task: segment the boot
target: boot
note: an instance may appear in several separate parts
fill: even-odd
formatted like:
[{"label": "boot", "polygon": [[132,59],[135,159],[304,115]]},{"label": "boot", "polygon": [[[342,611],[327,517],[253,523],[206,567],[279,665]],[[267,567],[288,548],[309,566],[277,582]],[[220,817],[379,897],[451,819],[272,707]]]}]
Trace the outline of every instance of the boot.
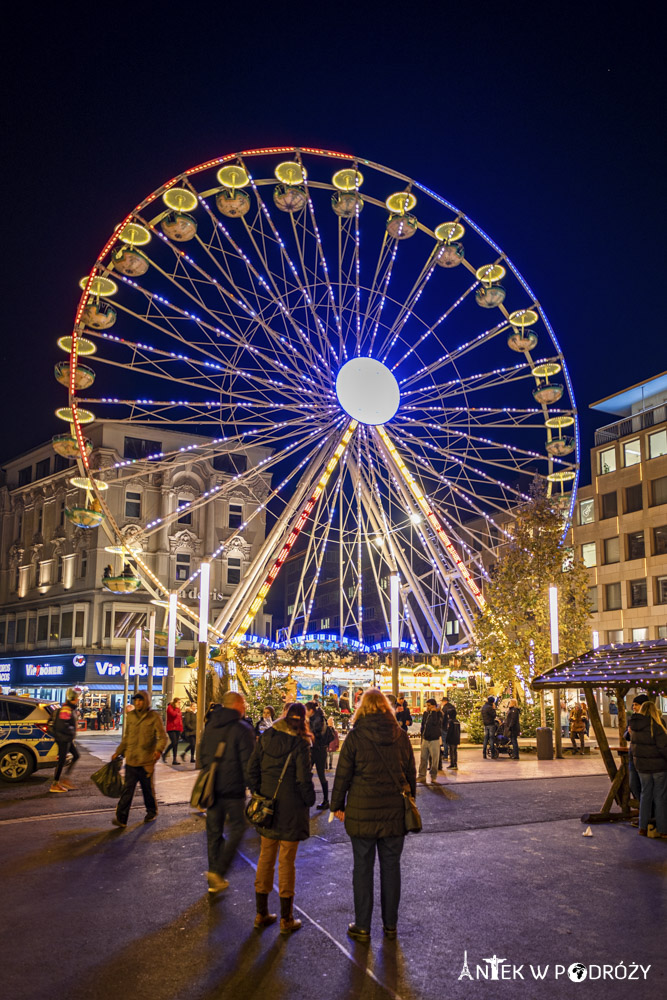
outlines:
[{"label": "boot", "polygon": [[329,808],[328,783],[326,780],[322,783],[323,801],[317,807],[318,810],[323,810]]},{"label": "boot", "polygon": [[256,892],[256,906],[257,914],[254,923],[254,928],[260,928],[275,923],[277,919],[277,915],[268,912],[268,894]]},{"label": "boot", "polygon": [[280,923],[280,934],[287,935],[301,928],[301,920],[293,918],[293,897],[280,897],[281,918]]}]

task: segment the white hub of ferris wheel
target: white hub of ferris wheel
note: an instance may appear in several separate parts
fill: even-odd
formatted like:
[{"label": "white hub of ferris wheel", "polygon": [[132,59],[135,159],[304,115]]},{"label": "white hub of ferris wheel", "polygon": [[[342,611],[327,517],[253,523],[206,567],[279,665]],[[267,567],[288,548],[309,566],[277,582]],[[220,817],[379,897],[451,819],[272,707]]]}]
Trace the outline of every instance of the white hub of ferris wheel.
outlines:
[{"label": "white hub of ferris wheel", "polygon": [[356,357],[345,364],[339,371],[336,382],[336,392],[340,404],[347,414],[362,424],[375,426],[386,424],[397,412],[400,401],[400,392],[397,380],[388,367],[374,358],[366,357]]}]

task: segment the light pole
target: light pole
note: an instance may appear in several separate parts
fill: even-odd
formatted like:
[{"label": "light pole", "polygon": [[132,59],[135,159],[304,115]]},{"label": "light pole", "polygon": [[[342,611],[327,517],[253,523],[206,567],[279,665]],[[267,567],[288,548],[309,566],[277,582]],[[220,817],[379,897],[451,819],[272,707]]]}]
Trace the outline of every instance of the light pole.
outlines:
[{"label": "light pole", "polygon": [[156,615],[155,611],[151,611],[149,617],[148,663],[148,670],[147,687],[149,707],[152,707],[153,685],[154,651]]},{"label": "light pole", "polygon": [[[557,586],[550,586],[549,591],[550,628],[552,667],[557,665],[559,657],[559,633],[558,610],[558,590]],[[553,693],[554,717],[555,751],[556,759],[562,759],[562,732],[560,722],[560,693],[559,688],[554,688]]]},{"label": "light pole", "polygon": [[392,693],[396,699],[399,693],[399,578],[398,573],[392,573],[390,577],[390,616],[392,683]]},{"label": "light pole", "polygon": [[168,628],[168,641],[167,646],[168,672],[165,690],[165,695],[168,704],[173,699],[174,681],[175,646],[176,638],[177,616],[177,594],[172,591],[169,595]]},{"label": "light pole", "polygon": [[123,737],[125,733],[125,725],[127,710],[129,690],[129,679],[131,648],[131,640],[128,636],[126,640],[125,663],[125,668],[123,692],[122,730],[121,730]]},{"label": "light pole", "polygon": [[200,748],[204,725],[204,718],[206,710],[206,671],[209,609],[210,562],[202,561],[200,569],[199,641],[198,647],[197,699],[196,734],[196,769],[201,768]]}]

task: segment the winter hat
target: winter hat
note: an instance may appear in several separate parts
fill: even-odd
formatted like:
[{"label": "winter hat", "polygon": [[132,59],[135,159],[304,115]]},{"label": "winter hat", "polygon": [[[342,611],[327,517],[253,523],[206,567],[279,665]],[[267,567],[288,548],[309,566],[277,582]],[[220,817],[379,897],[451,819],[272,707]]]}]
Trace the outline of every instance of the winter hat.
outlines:
[{"label": "winter hat", "polygon": [[643,704],[649,700],[648,696],[645,694],[639,694],[634,697],[632,703],[635,704]]}]

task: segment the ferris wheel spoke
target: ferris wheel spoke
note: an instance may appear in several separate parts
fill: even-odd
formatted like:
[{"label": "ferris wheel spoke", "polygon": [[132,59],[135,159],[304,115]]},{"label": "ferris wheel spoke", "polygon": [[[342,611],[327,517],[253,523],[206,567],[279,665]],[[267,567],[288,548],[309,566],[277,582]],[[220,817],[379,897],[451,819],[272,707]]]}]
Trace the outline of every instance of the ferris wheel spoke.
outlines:
[{"label": "ferris wheel spoke", "polygon": [[382,362],[386,364],[389,355],[399,337],[403,335],[404,327],[412,315],[437,266],[434,260],[434,250],[429,255],[410,291],[399,309],[395,319],[387,331],[383,342],[378,351],[378,356],[382,355]]},{"label": "ferris wheel spoke", "polygon": [[[430,364],[420,368],[414,375],[401,380],[401,385],[409,386],[413,385],[422,378],[426,377],[432,379],[436,372],[451,364],[455,364],[457,360],[474,350],[481,348],[507,329],[509,324],[504,321],[485,331],[453,350],[445,352],[442,357],[438,358]],[[428,330],[419,340],[397,363],[394,368],[413,352],[417,350],[420,345],[432,331]]]},{"label": "ferris wheel spoke", "polygon": [[[479,283],[475,282],[462,293],[432,325],[428,325],[425,330],[391,368],[393,372],[422,346],[439,328],[443,323],[453,315]],[[439,353],[435,361],[430,365],[423,366],[416,375],[399,380],[401,385],[411,385],[416,378],[430,374],[430,368],[438,365],[442,355]]]}]

